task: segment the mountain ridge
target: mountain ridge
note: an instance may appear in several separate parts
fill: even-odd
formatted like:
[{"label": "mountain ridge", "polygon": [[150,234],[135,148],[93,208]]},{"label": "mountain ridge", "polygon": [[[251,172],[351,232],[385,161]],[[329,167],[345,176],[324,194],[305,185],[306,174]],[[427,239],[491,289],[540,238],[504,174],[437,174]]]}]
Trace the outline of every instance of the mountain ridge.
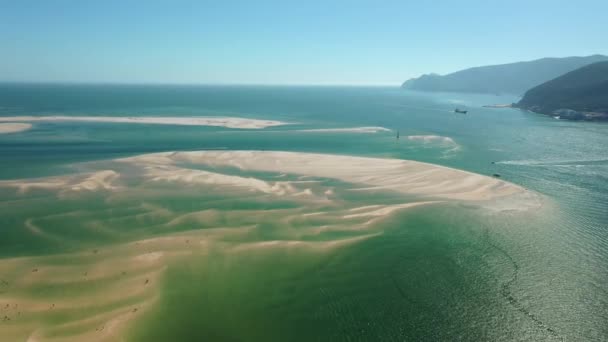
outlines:
[{"label": "mountain ridge", "polygon": [[535,60],[493,65],[472,67],[444,75],[432,74],[425,74],[417,78],[410,79],[401,84],[403,89],[426,91],[486,93],[522,95],[528,90],[547,81],[586,65],[602,61],[608,61],[608,56],[597,54],[589,56],[560,57],[547,57]]},{"label": "mountain ridge", "polygon": [[527,91],[522,99],[513,106],[543,114],[555,116],[566,119],[577,120],[608,120],[608,60],[587,65],[541,84]]}]

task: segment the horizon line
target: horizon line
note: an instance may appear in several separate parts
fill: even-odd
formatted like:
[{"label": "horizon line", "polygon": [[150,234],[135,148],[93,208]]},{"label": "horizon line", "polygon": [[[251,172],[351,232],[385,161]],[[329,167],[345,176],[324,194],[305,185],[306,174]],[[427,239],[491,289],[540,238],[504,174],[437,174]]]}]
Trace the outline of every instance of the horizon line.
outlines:
[{"label": "horizon line", "polygon": [[133,82],[107,81],[32,81],[26,80],[22,81],[8,80],[0,80],[0,84],[43,85],[107,85],[140,86],[225,86],[230,87],[230,86],[283,87],[394,87],[399,88],[402,84],[386,83],[371,83],[367,84],[363,83],[352,84],[342,83],[249,83],[245,82],[241,83],[236,82],[224,83],[220,82],[216,83],[196,82]]}]

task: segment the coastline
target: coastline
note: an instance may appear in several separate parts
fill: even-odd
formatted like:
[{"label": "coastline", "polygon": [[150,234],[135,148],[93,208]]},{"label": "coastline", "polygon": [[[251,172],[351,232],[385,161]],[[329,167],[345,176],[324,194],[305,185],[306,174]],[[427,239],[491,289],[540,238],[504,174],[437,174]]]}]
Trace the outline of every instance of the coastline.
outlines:
[{"label": "coastline", "polygon": [[141,155],[117,160],[126,163],[145,165],[174,165],[180,163],[187,163],[220,167],[233,167],[245,171],[257,171],[282,173],[334,179],[364,186],[361,190],[388,190],[410,195],[425,196],[451,200],[476,201],[491,201],[512,196],[525,194],[534,197],[533,193],[520,186],[494,178],[470,172],[417,161],[324,154],[293,152],[263,151],[199,151],[195,152],[166,152]]}]

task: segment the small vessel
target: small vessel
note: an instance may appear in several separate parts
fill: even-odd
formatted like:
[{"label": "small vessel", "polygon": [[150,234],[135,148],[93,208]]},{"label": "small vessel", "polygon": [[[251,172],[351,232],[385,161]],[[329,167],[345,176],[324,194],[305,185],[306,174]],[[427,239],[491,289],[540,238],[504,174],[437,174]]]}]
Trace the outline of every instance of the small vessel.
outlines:
[{"label": "small vessel", "polygon": [[468,111],[466,110],[462,110],[458,108],[454,109],[454,113],[467,114]]},{"label": "small vessel", "polygon": [[398,141],[400,136],[399,131],[397,131],[396,139],[397,139]]}]

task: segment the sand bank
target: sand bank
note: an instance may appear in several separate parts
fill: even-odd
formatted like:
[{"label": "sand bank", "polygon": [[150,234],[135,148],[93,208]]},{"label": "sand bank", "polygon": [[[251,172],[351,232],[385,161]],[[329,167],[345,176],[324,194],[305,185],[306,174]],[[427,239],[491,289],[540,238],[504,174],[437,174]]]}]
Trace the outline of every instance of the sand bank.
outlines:
[{"label": "sand bank", "polygon": [[[53,244],[71,240],[70,232],[57,229],[59,224],[73,225],[87,235],[122,238],[128,226],[136,236],[136,241],[90,247],[80,251],[43,256],[4,258],[0,264],[0,308],[7,321],[0,322],[0,340],[73,341],[115,341],[124,337],[131,323],[156,304],[163,294],[161,285],[167,269],[186,260],[208,260],[220,256],[237,263],[262,257],[277,258],[300,252],[318,256],[380,235],[386,227],[374,224],[400,211],[447,201],[480,201],[493,207],[498,203],[514,203],[523,208],[536,195],[516,185],[497,179],[435,165],[403,160],[289,152],[243,151],[203,151],[148,154],[89,165],[98,167],[98,171],[58,177],[0,182],[0,186],[11,187],[19,204],[49,205],[49,211],[22,217],[23,225],[14,227]],[[349,184],[337,186],[335,182],[309,181],[273,181],[251,174],[225,174],[215,169],[209,171],[200,166],[235,167],[245,171],[258,171],[341,180]],[[369,203],[349,200],[352,191],[379,191],[398,191],[422,197],[391,196],[390,201]],[[104,200],[94,207],[79,205],[75,198],[97,190]],[[260,207],[247,205],[253,203],[271,203],[276,199],[297,205]],[[59,197],[35,196],[28,198],[27,192],[56,191]],[[194,199],[183,206],[175,208],[166,204],[166,197],[176,201]],[[218,191],[218,197],[204,200],[204,193]],[[239,206],[227,205],[237,199],[243,201]],[[223,268],[210,268],[214,277]],[[70,206],[54,205],[66,199]]]},{"label": "sand bank", "polygon": [[[29,130],[32,126],[31,124],[27,123],[0,123],[0,134],[14,133]],[[4,120],[0,120],[0,122],[2,121]]]},{"label": "sand bank", "polygon": [[244,177],[229,175],[201,170],[196,170],[167,166],[159,167],[147,167],[144,176],[145,179],[157,182],[176,182],[186,184],[193,184],[212,185],[240,187],[248,189],[252,191],[257,191],[270,194],[271,193],[279,195],[295,194],[298,191],[288,182],[269,182],[259,179],[251,177]]},{"label": "sand bank", "polygon": [[[166,182],[206,186],[229,187],[267,194],[322,200],[327,200],[334,194],[331,188],[306,183],[305,187],[294,181],[271,181],[248,176],[230,175],[187,167],[188,164],[209,167],[233,167],[245,172],[256,171],[332,179],[354,184],[350,191],[394,191],[405,194],[426,197],[436,200],[454,200],[495,202],[501,199],[500,208],[523,208],[540,206],[540,198],[534,193],[514,184],[495,178],[432,164],[405,160],[291,152],[259,151],[198,151],[194,152],[168,152],[148,154],[115,160],[121,164],[127,163],[140,170],[141,179],[147,182]],[[0,187],[13,187],[21,195],[35,189],[58,191],[60,197],[90,191],[115,191],[121,189],[121,173],[107,169],[91,173],[29,180],[0,181]]]},{"label": "sand bank", "polygon": [[341,128],[337,128],[317,129],[312,129],[298,130],[298,132],[306,132],[329,133],[369,133],[388,132],[392,130],[383,127],[373,126],[363,127]]},{"label": "sand bank", "polygon": [[293,174],[334,179],[368,186],[359,190],[388,190],[413,195],[418,195],[444,199],[475,201],[488,201],[520,195],[520,199],[534,199],[536,195],[517,185],[494,178],[432,164],[405,160],[359,157],[338,155],[286,152],[256,151],[202,151],[198,152],[178,152],[150,154],[123,159],[119,161],[137,164],[146,164],[169,165],[179,163],[188,163],[215,166],[228,166],[247,171],[260,171]]},{"label": "sand bank", "polygon": [[109,116],[16,116],[12,117],[0,117],[0,122],[20,121],[31,122],[91,122],[124,123],[154,124],[169,125],[202,126],[211,126],[242,129],[262,129],[268,127],[278,126],[287,124],[286,122],[233,117],[155,117],[135,116],[131,117]]}]

